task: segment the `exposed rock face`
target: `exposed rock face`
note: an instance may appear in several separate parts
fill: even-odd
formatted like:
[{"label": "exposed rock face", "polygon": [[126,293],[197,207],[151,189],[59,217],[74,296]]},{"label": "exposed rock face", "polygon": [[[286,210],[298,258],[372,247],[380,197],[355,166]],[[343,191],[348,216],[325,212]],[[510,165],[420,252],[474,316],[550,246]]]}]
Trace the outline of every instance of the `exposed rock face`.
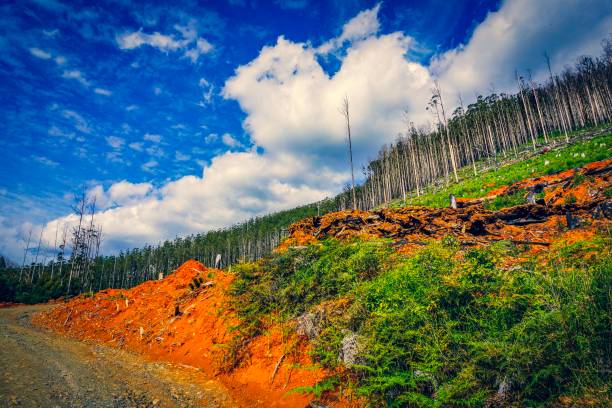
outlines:
[{"label": "exposed rock face", "polygon": [[298,335],[302,336],[306,336],[310,340],[315,339],[319,334],[318,324],[319,319],[316,313],[308,312],[301,315],[296,319],[297,323],[296,331]]},{"label": "exposed rock face", "polygon": [[341,349],[339,354],[339,358],[344,364],[348,368],[350,368],[356,364],[361,364],[364,362],[363,355],[363,348],[364,346],[363,341],[359,335],[353,332],[347,331],[346,334],[341,343]]}]

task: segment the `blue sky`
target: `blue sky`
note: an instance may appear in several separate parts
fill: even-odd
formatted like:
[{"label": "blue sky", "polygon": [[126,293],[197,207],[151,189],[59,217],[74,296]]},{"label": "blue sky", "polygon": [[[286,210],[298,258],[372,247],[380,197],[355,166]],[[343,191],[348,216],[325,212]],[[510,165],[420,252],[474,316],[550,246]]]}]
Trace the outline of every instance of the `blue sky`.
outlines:
[{"label": "blue sky", "polygon": [[318,2],[308,0],[189,2],[149,4],[121,1],[86,3],[51,0],[34,0],[0,6],[0,84],[1,112],[0,147],[4,153],[0,175],[0,251],[15,257],[26,233],[47,223],[45,239],[51,241],[57,227],[70,223],[71,194],[83,186],[99,201],[100,222],[107,232],[105,252],[227,225],[253,216],[315,200],[336,193],[347,180],[343,139],[335,104],[342,94],[349,94],[356,108],[357,158],[361,165],[384,143],[390,142],[401,129],[400,112],[408,108],[417,122],[428,122],[424,109],[432,78],[438,77],[448,92],[487,93],[492,85],[505,90],[515,68],[534,70],[536,77],[542,66],[541,52],[549,51],[558,70],[582,53],[598,53],[598,42],[610,32],[610,6],[605,1],[591,1],[588,8],[573,0],[559,7],[558,2],[498,1],[352,1]]}]

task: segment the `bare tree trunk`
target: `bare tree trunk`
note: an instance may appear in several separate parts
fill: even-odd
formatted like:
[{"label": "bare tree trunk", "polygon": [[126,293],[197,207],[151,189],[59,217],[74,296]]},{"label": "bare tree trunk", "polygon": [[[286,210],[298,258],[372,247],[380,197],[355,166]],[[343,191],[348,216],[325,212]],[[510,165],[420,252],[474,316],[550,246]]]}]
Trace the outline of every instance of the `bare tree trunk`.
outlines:
[{"label": "bare tree trunk", "polygon": [[25,264],[26,259],[28,251],[29,251],[29,245],[31,238],[32,232],[32,228],[30,228],[30,232],[29,233],[27,242],[26,247],[24,251],[24,255],[21,268],[20,271],[19,280],[19,284],[21,284],[22,275]]},{"label": "bare tree trunk", "polygon": [[342,105],[340,109],[340,113],[345,117],[346,123],[348,140],[349,152],[349,158],[351,170],[351,174],[352,184],[351,188],[352,192],[353,210],[357,210],[357,206],[355,190],[354,165],[353,167],[352,141],[351,136],[350,122],[349,107],[349,101],[348,96],[345,95]]}]

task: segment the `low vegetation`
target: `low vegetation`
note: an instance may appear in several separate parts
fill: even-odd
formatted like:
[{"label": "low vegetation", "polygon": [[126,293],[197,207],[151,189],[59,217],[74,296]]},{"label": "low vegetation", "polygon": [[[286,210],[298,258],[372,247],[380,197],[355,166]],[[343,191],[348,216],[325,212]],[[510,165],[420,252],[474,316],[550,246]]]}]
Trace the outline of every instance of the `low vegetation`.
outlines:
[{"label": "low vegetation", "polygon": [[[331,239],[303,248],[291,249],[256,263],[244,263],[235,268],[237,278],[230,291],[236,297],[233,306],[246,325],[237,334],[243,341],[257,334],[271,321],[302,321],[310,315],[314,360],[334,373],[315,387],[297,390],[324,394],[341,382],[355,396],[366,399],[372,406],[481,406],[503,401],[529,406],[558,402],[564,398],[580,404],[595,395],[601,403],[609,389],[612,348],[609,311],[612,307],[612,279],[609,235],[571,242],[558,242],[544,258],[529,259],[517,248],[504,241],[485,248],[462,249],[452,237],[432,243],[411,256],[395,254],[388,242],[381,240],[342,242]],[[349,339],[358,345],[349,360],[345,347]]]}]

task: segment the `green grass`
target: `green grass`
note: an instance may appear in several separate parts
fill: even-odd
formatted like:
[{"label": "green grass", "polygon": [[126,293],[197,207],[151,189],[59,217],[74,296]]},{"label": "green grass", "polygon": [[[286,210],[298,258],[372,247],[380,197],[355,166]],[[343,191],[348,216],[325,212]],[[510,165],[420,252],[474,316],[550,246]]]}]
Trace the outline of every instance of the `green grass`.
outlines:
[{"label": "green grass", "polygon": [[608,133],[586,141],[580,141],[557,150],[553,150],[526,160],[484,172],[474,176],[471,167],[463,167],[460,172],[460,181],[435,191],[430,190],[418,197],[414,197],[403,202],[401,200],[392,202],[390,206],[395,207],[406,205],[420,205],[440,208],[449,206],[449,195],[453,193],[456,197],[471,198],[482,197],[488,192],[502,186],[508,185],[526,178],[536,177],[582,166],[590,162],[602,160],[612,157],[612,134]]},{"label": "green grass", "polygon": [[525,203],[525,198],[528,192],[524,189],[520,189],[514,193],[506,195],[501,196],[497,196],[492,199],[485,200],[483,203],[484,208],[489,210],[496,211],[501,209],[523,204]]},{"label": "green grass", "polygon": [[[486,248],[463,250],[453,238],[431,243],[413,256],[393,255],[388,243],[381,241],[361,241],[343,242],[328,240],[316,245],[275,255],[257,264],[244,264],[239,268],[232,292],[236,299],[233,306],[245,322],[253,322],[258,329],[239,332],[240,341],[258,334],[265,323],[275,320],[288,321],[326,301],[348,299],[350,304],[338,313],[329,313],[318,322],[319,335],[313,342],[313,357],[319,364],[332,370],[342,364],[339,359],[342,340],[348,332],[357,333],[362,351],[359,362],[338,379],[335,375],[312,388],[295,390],[322,394],[338,383],[367,399],[372,406],[482,406],[497,393],[501,381],[509,385],[509,398],[520,406],[552,405],[562,395],[577,397],[609,391],[612,348],[609,312],[612,308],[611,239],[599,237],[569,245],[552,247],[546,262],[520,261],[518,249],[503,241]],[[501,261],[516,258],[511,268],[500,268]]]}]

